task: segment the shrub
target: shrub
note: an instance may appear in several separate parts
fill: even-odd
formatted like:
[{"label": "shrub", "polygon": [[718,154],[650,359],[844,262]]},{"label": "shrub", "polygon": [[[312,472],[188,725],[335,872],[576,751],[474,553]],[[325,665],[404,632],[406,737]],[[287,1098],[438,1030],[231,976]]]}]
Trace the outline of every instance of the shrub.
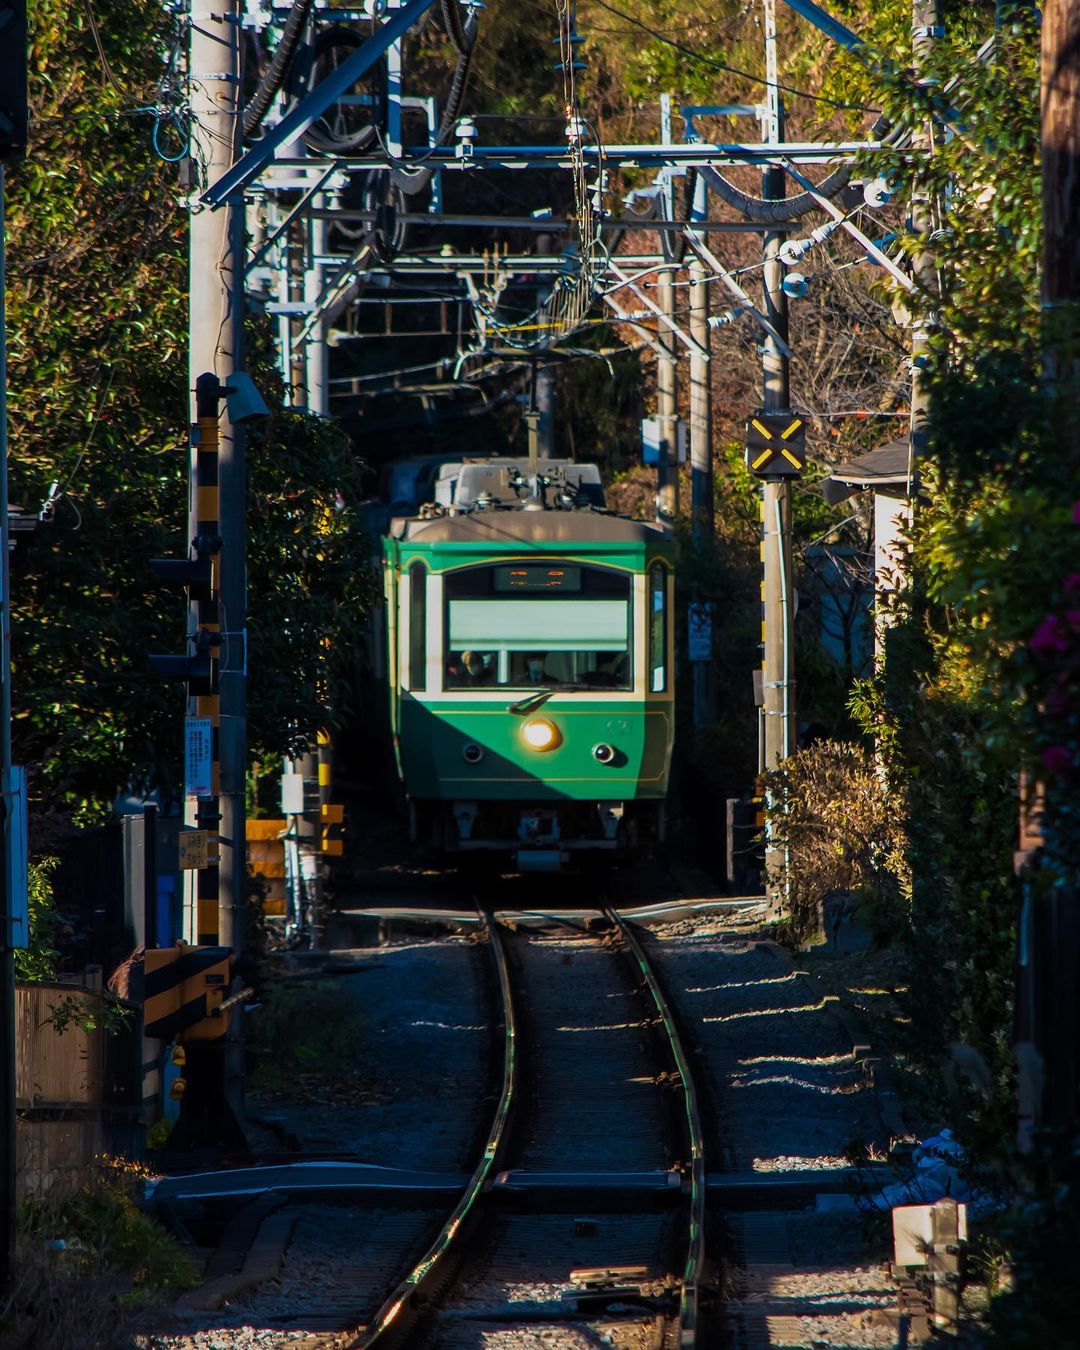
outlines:
[{"label": "shrub", "polygon": [[787,917],[797,937],[805,939],[820,930],[822,901],[832,891],[852,892],[868,905],[877,923],[892,916],[908,889],[901,804],[886,787],[871,754],[857,743],[825,741],[799,751],[765,777],[767,817],[778,845],[784,849],[784,859],[772,879],[784,895]]},{"label": "shrub", "polygon": [[360,1054],[364,1024],[358,999],[334,980],[291,980],[270,986],[264,1001],[252,1018],[249,1043],[257,1057],[254,1086],[272,1091],[295,1089],[300,1075],[332,1075],[357,1062]]},{"label": "shrub", "polygon": [[7,1350],[32,1350],[45,1345],[51,1350],[81,1350],[88,1346],[105,1348],[132,1344],[124,1329],[129,1312],[152,1301],[164,1291],[194,1288],[200,1282],[198,1265],[173,1236],[138,1208],[137,1195],[144,1174],[139,1167],[108,1158],[89,1170],[84,1185],[75,1196],[59,1201],[27,1200],[20,1211],[16,1240],[15,1282],[0,1315],[0,1341]]}]

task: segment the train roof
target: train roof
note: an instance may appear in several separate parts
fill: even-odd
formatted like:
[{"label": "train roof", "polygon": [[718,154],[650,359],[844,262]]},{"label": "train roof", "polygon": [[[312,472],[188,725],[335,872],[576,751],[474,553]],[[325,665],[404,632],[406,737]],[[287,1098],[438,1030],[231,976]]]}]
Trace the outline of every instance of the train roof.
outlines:
[{"label": "train roof", "polygon": [[394,539],[415,544],[470,544],[482,547],[503,544],[517,545],[530,544],[579,545],[600,544],[643,545],[663,543],[669,538],[663,528],[655,524],[606,513],[586,510],[540,510],[513,509],[480,511],[429,518],[398,518],[391,522],[390,534]]}]

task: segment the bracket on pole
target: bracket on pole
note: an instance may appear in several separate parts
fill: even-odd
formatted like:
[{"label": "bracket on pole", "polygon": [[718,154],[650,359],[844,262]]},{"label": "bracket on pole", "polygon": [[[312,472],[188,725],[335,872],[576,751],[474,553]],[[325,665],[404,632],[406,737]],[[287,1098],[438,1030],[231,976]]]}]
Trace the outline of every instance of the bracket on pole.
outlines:
[{"label": "bracket on pole", "polygon": [[662,309],[647,297],[627,274],[612,261],[609,261],[608,268],[658,319],[666,327],[690,350],[704,359],[709,360],[709,351],[687,334],[664,313]]},{"label": "bracket on pole", "polygon": [[254,180],[276,156],[278,150],[295,141],[333,104],[339,100],[433,5],[434,0],[410,0],[409,4],[393,12],[386,22],[351,56],[324,79],[284,118],[254,146],[226,173],[203,193],[202,201],[216,209]]},{"label": "bracket on pole", "polygon": [[761,327],[774,341],[780,354],[790,359],[794,355],[789,345],[771,322],[754,303],[743,287],[690,227],[686,227],[684,231],[691,246],[700,259],[713,269],[721,278],[730,291],[739,299],[746,312],[750,313]]},{"label": "bracket on pole", "polygon": [[787,161],[782,161],[783,166],[790,176],[849,234],[865,248],[869,256],[883,267],[909,292],[914,292],[916,288],[911,278],[900,269],[879,247],[827,198],[821,195],[809,181],[804,177]]}]

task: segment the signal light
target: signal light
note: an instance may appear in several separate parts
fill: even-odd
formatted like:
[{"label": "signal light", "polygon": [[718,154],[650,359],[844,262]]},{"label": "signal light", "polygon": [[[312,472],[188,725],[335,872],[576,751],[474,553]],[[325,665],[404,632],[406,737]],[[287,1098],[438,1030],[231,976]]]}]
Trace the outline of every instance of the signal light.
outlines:
[{"label": "signal light", "polygon": [[150,566],[157,578],[166,585],[182,586],[186,587],[190,599],[207,601],[212,598],[212,576],[213,570],[212,559],[208,556],[200,556],[193,559],[150,559]]},{"label": "signal light", "polygon": [[151,654],[148,658],[152,668],[159,677],[171,679],[181,679],[187,681],[190,694],[195,695],[206,695],[213,692],[213,666],[210,656],[204,653],[198,653],[191,655],[161,655]]}]

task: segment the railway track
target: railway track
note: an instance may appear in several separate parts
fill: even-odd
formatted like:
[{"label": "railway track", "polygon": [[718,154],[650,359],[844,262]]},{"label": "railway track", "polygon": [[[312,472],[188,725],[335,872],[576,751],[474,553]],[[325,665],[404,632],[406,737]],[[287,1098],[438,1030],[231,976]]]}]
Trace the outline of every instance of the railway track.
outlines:
[{"label": "railway track", "polygon": [[[410,1199],[401,1188],[385,1201],[370,1190],[361,1171],[354,1198],[345,1186],[302,1197],[287,1187],[257,1200],[288,1256],[280,1276],[265,1276],[255,1295],[237,1300],[229,1319],[283,1332],[282,1345],[357,1350],[464,1350],[543,1345],[546,1350],[572,1350],[604,1344],[619,1350],[693,1350],[699,1342],[699,1295],[704,1259],[704,1148],[693,1079],[679,1034],[644,947],[614,909],[599,908],[573,917],[520,912],[482,913],[489,982],[489,1025],[500,1030],[490,1081],[490,1117],[469,1176]],[[263,1227],[249,1221],[231,1244],[253,1259]]]},{"label": "railway track", "polygon": [[676,1027],[644,950],[616,913],[608,908],[581,922],[529,915],[486,915],[489,944],[503,1002],[505,1032],[502,1088],[490,1135],[468,1186],[434,1243],[366,1326],[346,1344],[355,1347],[412,1345],[450,1350],[518,1345],[525,1334],[553,1350],[608,1344],[622,1350],[691,1350],[697,1342],[699,1290],[704,1258],[704,1156],[694,1086]]}]

